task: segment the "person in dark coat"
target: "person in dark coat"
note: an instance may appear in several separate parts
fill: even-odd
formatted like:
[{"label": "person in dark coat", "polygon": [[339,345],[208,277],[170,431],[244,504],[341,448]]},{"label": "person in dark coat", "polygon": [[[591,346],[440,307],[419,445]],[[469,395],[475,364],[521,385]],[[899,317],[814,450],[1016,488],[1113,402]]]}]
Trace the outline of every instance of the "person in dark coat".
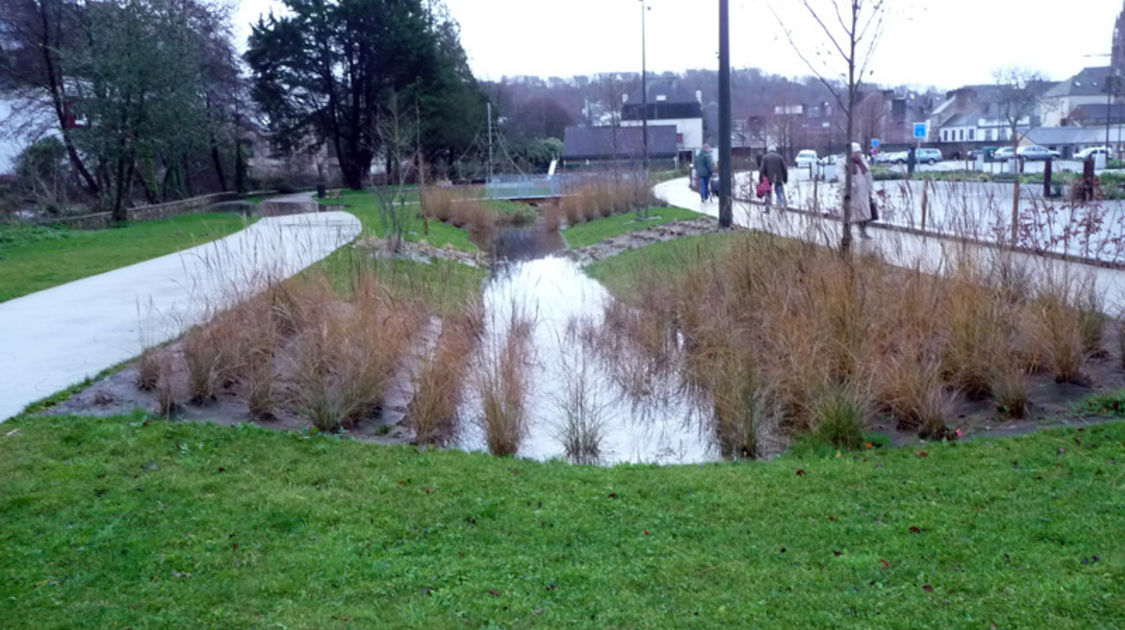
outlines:
[{"label": "person in dark coat", "polygon": [[714,171],[714,162],[709,145],[705,145],[695,158],[694,165],[698,179],[699,191],[703,202],[707,202],[710,195],[710,190],[711,178]]},{"label": "person in dark coat", "polygon": [[[784,208],[786,204],[785,197],[785,186],[788,181],[788,171],[785,159],[781,156],[776,147],[771,147],[766,155],[762,157],[760,168],[760,177],[768,178],[773,187],[777,203],[780,207]],[[766,199],[767,206],[771,203],[768,195]]]}]

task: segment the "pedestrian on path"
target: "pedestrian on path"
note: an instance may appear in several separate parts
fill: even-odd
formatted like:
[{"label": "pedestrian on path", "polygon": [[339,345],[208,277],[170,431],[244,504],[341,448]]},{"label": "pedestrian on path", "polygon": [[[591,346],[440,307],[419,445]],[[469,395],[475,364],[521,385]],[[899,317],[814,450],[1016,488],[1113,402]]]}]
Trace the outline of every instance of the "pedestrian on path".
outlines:
[{"label": "pedestrian on path", "polygon": [[709,145],[705,145],[697,155],[694,164],[698,180],[699,191],[702,202],[706,203],[710,195],[710,189],[711,179],[714,169],[714,162]]},{"label": "pedestrian on path", "polygon": [[[867,226],[874,218],[872,211],[873,202],[872,195],[874,186],[871,172],[858,143],[851,143],[851,157],[846,164],[851,168],[852,176],[851,190],[842,190],[845,203],[850,209],[850,221],[859,225],[861,237],[865,239],[871,238],[867,231]],[[841,182],[846,182],[846,178],[842,177]]]},{"label": "pedestrian on path", "polygon": [[[783,209],[786,205],[785,194],[785,187],[788,182],[788,171],[786,162],[775,146],[769,148],[768,152],[762,158],[760,166],[760,181],[767,179],[772,183],[778,206]],[[766,204],[768,209],[771,202],[770,196],[766,195]]]}]

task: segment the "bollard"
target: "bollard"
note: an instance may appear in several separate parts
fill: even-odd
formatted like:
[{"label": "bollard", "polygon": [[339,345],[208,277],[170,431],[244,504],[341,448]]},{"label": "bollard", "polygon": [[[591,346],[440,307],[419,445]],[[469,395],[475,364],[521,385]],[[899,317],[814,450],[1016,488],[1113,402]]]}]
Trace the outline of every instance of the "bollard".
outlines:
[{"label": "bollard", "polygon": [[927,179],[923,181],[922,209],[921,218],[921,230],[925,231],[926,227],[928,206],[928,194],[929,180]]},{"label": "bollard", "polygon": [[1044,181],[1043,194],[1044,198],[1048,198],[1052,196],[1052,180],[1053,162],[1052,158],[1048,157],[1045,162],[1044,169]]}]

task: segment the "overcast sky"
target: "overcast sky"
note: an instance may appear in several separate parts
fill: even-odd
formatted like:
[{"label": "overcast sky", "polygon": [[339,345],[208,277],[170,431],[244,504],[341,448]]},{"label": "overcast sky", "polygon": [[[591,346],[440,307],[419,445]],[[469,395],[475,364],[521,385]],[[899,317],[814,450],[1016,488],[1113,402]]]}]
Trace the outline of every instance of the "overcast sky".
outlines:
[{"label": "overcast sky", "polygon": [[[1013,65],[1041,71],[1050,78],[1063,79],[1085,66],[1108,64],[1106,58],[1086,56],[1108,53],[1116,14],[1122,10],[1123,0],[1074,0],[1067,2],[1036,0],[888,0],[892,8],[871,66],[873,81],[885,84],[933,85],[944,88],[991,81],[992,70]],[[477,78],[492,79],[515,75],[564,76],[614,71],[640,71],[641,59],[641,0],[445,0],[462,29],[462,40]],[[773,5],[800,47],[812,56],[825,40],[796,0],[730,0],[732,63],[737,67],[757,67],[771,73],[794,76],[811,74],[787,40],[769,6]],[[650,8],[646,15],[648,69],[654,71],[717,67],[718,34],[718,2],[714,0],[646,0]],[[239,3],[235,25],[243,38],[248,31],[245,24],[278,3],[273,0],[250,0]]]}]

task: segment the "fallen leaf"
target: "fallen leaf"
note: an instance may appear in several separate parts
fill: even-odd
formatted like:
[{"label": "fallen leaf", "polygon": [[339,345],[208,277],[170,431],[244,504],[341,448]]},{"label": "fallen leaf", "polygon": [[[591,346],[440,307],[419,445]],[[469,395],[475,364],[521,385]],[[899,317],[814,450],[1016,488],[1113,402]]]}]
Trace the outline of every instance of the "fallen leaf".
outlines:
[{"label": "fallen leaf", "polygon": [[612,499],[616,499],[618,495],[616,494],[618,493],[610,493],[608,496],[608,498]]},{"label": "fallen leaf", "polygon": [[835,550],[834,549],[833,554],[838,557],[842,555],[842,552],[840,551]]},{"label": "fallen leaf", "polygon": [[556,584],[552,583],[546,587],[546,590],[551,591],[555,590],[559,587]]},{"label": "fallen leaf", "polygon": [[646,536],[650,535],[650,532],[648,530],[644,530],[643,533],[644,536]]},{"label": "fallen leaf", "polygon": [[890,567],[890,563],[885,559],[880,558],[880,562],[883,566],[885,570],[886,569]]},{"label": "fallen leaf", "polygon": [[916,451],[915,455],[920,458],[925,458],[929,456],[928,452],[924,451]]},{"label": "fallen leaf", "polygon": [[924,591],[928,593],[933,593],[935,588],[931,585],[927,584],[922,587]]},{"label": "fallen leaf", "polygon": [[500,595],[501,594],[498,590],[494,589],[489,589],[488,594],[495,597]]},{"label": "fallen leaf", "polygon": [[799,469],[796,471],[796,475],[799,476],[803,476],[807,474],[805,470],[803,469]]}]

